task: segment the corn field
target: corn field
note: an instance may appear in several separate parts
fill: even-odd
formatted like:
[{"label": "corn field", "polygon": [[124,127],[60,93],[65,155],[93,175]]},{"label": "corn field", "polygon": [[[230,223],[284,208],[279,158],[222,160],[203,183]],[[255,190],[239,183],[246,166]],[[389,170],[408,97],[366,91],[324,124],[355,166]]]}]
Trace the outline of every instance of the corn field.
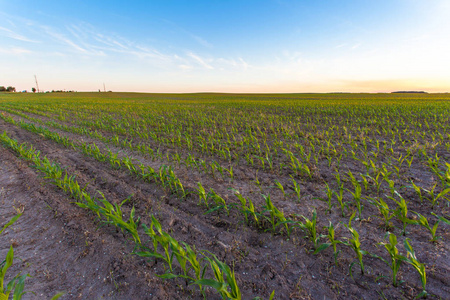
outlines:
[{"label": "corn field", "polygon": [[[29,95],[0,95],[0,129],[1,151],[11,151],[39,174],[48,189],[56,190],[81,213],[88,214],[98,230],[113,231],[126,244],[134,263],[148,266],[148,273],[178,291],[171,298],[216,299],[339,299],[450,298],[450,96],[446,94],[199,94],[63,93]],[[19,287],[27,284],[24,276]]]}]

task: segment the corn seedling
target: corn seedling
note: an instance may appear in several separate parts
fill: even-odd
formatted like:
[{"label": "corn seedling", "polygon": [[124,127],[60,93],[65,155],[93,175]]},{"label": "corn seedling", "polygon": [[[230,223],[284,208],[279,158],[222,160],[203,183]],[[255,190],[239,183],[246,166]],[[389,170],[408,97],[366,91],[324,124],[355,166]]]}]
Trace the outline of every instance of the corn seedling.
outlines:
[{"label": "corn seedling", "polygon": [[292,180],[295,193],[297,196],[298,201],[302,200],[301,199],[301,189],[299,185],[296,180],[292,177],[292,174],[291,176],[291,180]]},{"label": "corn seedling", "polygon": [[199,201],[198,205],[201,205],[203,201],[207,208],[208,206],[209,208],[208,201],[208,197],[204,188],[200,182],[197,182],[198,186],[197,193],[199,197]]},{"label": "corn seedling", "polygon": [[402,235],[406,236],[406,228],[407,224],[414,224],[417,222],[413,220],[412,220],[407,217],[408,210],[407,203],[403,197],[396,191],[395,190],[396,195],[401,199],[398,201],[393,197],[388,196],[388,198],[392,200],[397,204],[396,215],[398,218],[402,223],[403,224]]},{"label": "corn seedling", "polygon": [[308,233],[306,234],[313,244],[314,251],[318,248],[318,244],[320,237],[318,234],[317,229],[317,214],[315,209],[314,209],[312,214],[312,218],[310,219],[302,215],[301,216],[304,220],[305,222],[303,223],[299,221],[294,224],[296,225]]},{"label": "corn seedling", "polygon": [[428,193],[430,202],[431,202],[431,207],[434,208],[435,204],[438,203],[439,198],[443,197],[444,196],[448,193],[450,192],[450,188],[445,189],[440,192],[441,193],[436,194],[435,191],[437,184],[436,184],[429,190],[428,190],[423,189]]},{"label": "corn seedling", "polygon": [[247,224],[250,224],[250,221],[249,216],[251,216],[256,224],[259,225],[259,219],[257,213],[253,204],[251,200],[249,199],[244,198],[237,190],[234,190],[235,195],[237,196],[240,202],[240,212],[244,214],[245,220]]},{"label": "corn seedling", "polygon": [[[13,246],[11,245],[7,254],[6,258],[0,265],[0,299],[4,299],[7,300],[12,291],[14,290],[13,299],[21,299],[25,292],[23,292],[25,279],[30,276],[27,274],[20,276],[20,272],[5,285],[5,276],[8,270],[13,264],[14,257],[14,253]],[[8,227],[15,223],[22,214],[18,214],[11,219],[11,220],[6,223],[0,231],[0,234]]]},{"label": "corn seedling", "polygon": [[264,209],[262,213],[269,212],[270,216],[270,217],[267,218],[270,223],[272,226],[272,232],[274,235],[276,228],[280,225],[284,225],[288,237],[289,237],[291,232],[291,228],[289,227],[289,223],[292,223],[292,221],[287,219],[284,215],[284,213],[277,208],[275,206],[272,202],[270,198],[270,197],[269,193],[266,197],[266,195],[262,195],[265,200],[266,204],[267,205],[263,206]]},{"label": "corn seedling", "polygon": [[365,175],[361,174],[360,173],[363,183],[364,187],[367,192],[369,185],[369,184],[367,179]]},{"label": "corn seedling", "polygon": [[212,189],[210,189],[210,191],[207,196],[208,198],[212,198],[216,205],[217,206],[211,209],[207,212],[204,214],[219,210],[224,209],[226,210],[228,216],[229,214],[229,206],[231,205],[227,205],[226,201]]},{"label": "corn seedling", "polygon": [[352,278],[353,280],[352,268],[355,263],[359,263],[361,272],[364,276],[365,271],[363,261],[363,255],[365,255],[370,254],[366,251],[361,249],[361,245],[358,232],[351,226],[351,222],[355,216],[355,211],[350,218],[348,225],[344,224],[344,225],[350,232],[352,236],[351,238],[347,238],[347,242],[341,242],[344,244],[348,246],[355,252],[358,262],[352,262],[349,267],[349,271]]},{"label": "corn seedling", "polygon": [[327,237],[329,242],[321,244],[314,252],[314,254],[316,254],[332,246],[333,250],[334,261],[336,266],[338,265],[337,260],[337,256],[339,255],[340,249],[338,252],[337,248],[337,244],[342,243],[340,240],[335,239],[335,230],[330,220],[329,226],[325,226],[324,229],[326,228],[328,233],[326,234],[328,235],[324,235],[321,237]]},{"label": "corn seedling", "polygon": [[388,252],[388,253],[390,257],[390,261],[386,260],[383,258],[378,256],[372,255],[373,256],[381,260],[387,264],[390,268],[392,272],[392,282],[394,287],[397,287],[400,282],[398,280],[398,272],[400,268],[401,263],[406,259],[404,256],[400,255],[396,245],[398,244],[397,239],[397,237],[393,234],[389,232],[385,235],[389,237],[389,241],[388,243],[384,242],[378,244],[383,245]]},{"label": "corn seedling", "polygon": [[421,188],[415,184],[415,183],[411,181],[412,186],[415,191],[419,197],[421,203],[423,203],[423,196],[421,190]]},{"label": "corn seedling", "polygon": [[417,260],[415,253],[410,243],[410,239],[406,238],[404,242],[404,246],[407,252],[407,258],[406,256],[405,262],[406,262],[413,266],[419,274],[421,279],[422,287],[422,292],[416,298],[425,297],[429,294],[426,291],[426,272],[425,265]]},{"label": "corn seedling", "polygon": [[327,203],[328,207],[328,211],[330,214],[333,206],[332,199],[334,191],[330,188],[329,184],[325,182],[326,188],[327,188],[326,192],[327,198],[322,198],[318,197],[317,199],[318,199]]},{"label": "corn seedling", "polygon": [[377,207],[379,212],[381,215],[380,219],[382,219],[384,223],[384,227],[386,231],[392,228],[392,223],[389,221],[394,217],[395,217],[397,212],[390,209],[387,203],[381,198],[374,198],[368,197],[369,202]]},{"label": "corn seedling", "polygon": [[382,173],[381,172],[377,172],[376,175],[372,176],[368,175],[364,175],[366,176],[372,180],[372,181],[375,185],[377,190],[377,194],[379,194],[380,188],[383,181],[382,181],[380,177]]},{"label": "corn seedling", "polygon": [[437,238],[436,233],[440,220],[439,218],[434,224],[433,227],[430,226],[428,221],[426,217],[421,214],[417,212],[412,212],[417,215],[418,219],[416,222],[419,225],[425,228],[431,233],[432,237],[431,242],[433,242],[437,241]]},{"label": "corn seedling", "polygon": [[[235,274],[234,270],[231,270],[229,266],[222,262],[213,254],[205,250],[205,259],[209,262],[210,266],[213,271],[215,279],[201,279],[194,282],[193,284],[209,286],[215,288],[224,299],[232,299],[241,300],[241,293],[236,281]],[[208,254],[211,256],[209,258]]]},{"label": "corn seedling", "polygon": [[283,197],[286,198],[286,194],[283,186],[278,180],[275,180],[275,182],[276,186],[280,189],[283,194]]},{"label": "corn seedling", "polygon": [[358,210],[358,219],[361,220],[362,218],[362,211],[363,207],[361,203],[362,198],[361,196],[362,188],[361,190],[361,185],[356,180],[354,181],[352,180],[355,190],[355,192],[350,191],[352,190],[347,190],[353,195],[354,201],[354,203]]}]

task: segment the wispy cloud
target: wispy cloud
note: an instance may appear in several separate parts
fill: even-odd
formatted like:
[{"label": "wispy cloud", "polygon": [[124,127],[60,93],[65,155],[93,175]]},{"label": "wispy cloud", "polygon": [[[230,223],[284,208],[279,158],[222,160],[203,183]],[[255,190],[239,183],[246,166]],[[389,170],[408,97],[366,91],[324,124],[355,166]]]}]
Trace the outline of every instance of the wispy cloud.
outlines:
[{"label": "wispy cloud", "polygon": [[[195,72],[200,70],[233,71],[246,71],[252,66],[242,57],[214,57],[213,53],[200,53],[192,49],[176,49],[170,48],[170,51],[158,48],[148,43],[131,40],[116,33],[102,30],[86,22],[74,22],[60,26],[53,25],[17,17],[9,16],[2,21],[9,20],[10,24],[6,22],[0,22],[0,34],[18,40],[30,42],[38,42],[26,37],[31,36],[42,41],[42,47],[34,49],[35,53],[47,56],[51,53],[66,59],[82,57],[84,59],[91,57],[100,57],[104,59],[118,61],[119,56],[121,61],[132,60],[132,63],[148,64],[163,70],[168,70],[186,72]],[[180,27],[172,22],[168,21],[174,28],[204,47],[210,49],[215,48],[212,44],[202,37]],[[1,53],[27,54],[31,51],[20,47],[13,48],[0,48]],[[298,53],[291,53],[292,56],[298,56]]]},{"label": "wispy cloud", "polygon": [[29,54],[33,52],[31,50],[18,47],[4,48],[0,47],[0,53],[9,54],[19,55],[24,54]]},{"label": "wispy cloud", "polygon": [[205,47],[209,48],[213,48],[213,45],[206,40],[199,36],[195,35],[191,33],[189,33],[191,37],[195,40],[200,44]]},{"label": "wispy cloud", "polygon": [[242,70],[244,71],[248,69],[249,68],[249,64],[241,57],[240,57],[236,59],[231,59],[219,58],[213,61],[213,63],[219,65],[221,69],[230,68]]},{"label": "wispy cloud", "polygon": [[213,44],[209,42],[205,39],[197,34],[195,34],[190,31],[186,29],[181,27],[172,21],[165,19],[162,20],[177,30],[190,37],[198,43],[203,46],[207,48],[213,48],[214,46]]},{"label": "wispy cloud", "polygon": [[53,36],[62,42],[86,54],[107,56],[113,53],[134,56],[140,59],[150,61],[157,62],[158,64],[165,63],[170,63],[178,60],[176,55],[170,54],[166,54],[152,47],[138,44],[113,33],[107,33],[101,32],[88,23],[83,22],[77,25],[72,24],[66,28],[71,37],[61,34],[56,34],[52,32]]},{"label": "wispy cloud", "polygon": [[191,52],[189,52],[188,51],[187,56],[191,58],[200,65],[207,69],[209,69],[211,70],[215,68],[209,64],[206,60],[195,54]]},{"label": "wispy cloud", "polygon": [[4,27],[0,27],[0,35],[8,37],[16,40],[25,42],[38,43],[38,41],[31,39],[25,36],[13,31],[13,30]]},{"label": "wispy cloud", "polygon": [[66,36],[65,34],[54,31],[54,29],[47,26],[41,26],[41,27],[45,32],[45,33],[56,41],[64,44],[72,48],[72,50],[73,50],[84,53],[84,54],[88,54],[88,50],[76,43],[71,39]]}]

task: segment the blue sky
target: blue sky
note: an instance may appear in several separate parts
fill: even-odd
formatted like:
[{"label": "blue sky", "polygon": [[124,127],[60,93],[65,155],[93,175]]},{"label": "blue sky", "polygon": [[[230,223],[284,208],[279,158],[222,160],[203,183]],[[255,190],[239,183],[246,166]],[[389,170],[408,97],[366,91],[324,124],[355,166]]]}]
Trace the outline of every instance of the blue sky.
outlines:
[{"label": "blue sky", "polygon": [[450,91],[450,1],[445,0],[311,1],[290,1],[282,0],[260,1],[247,0],[235,1],[129,1],[59,1],[0,0],[0,85],[14,85],[20,90],[33,88],[36,73],[42,90],[62,89],[84,91],[98,90],[105,83],[107,89],[116,91],[171,92],[328,92],[333,91],[374,92],[406,89],[436,91]]}]

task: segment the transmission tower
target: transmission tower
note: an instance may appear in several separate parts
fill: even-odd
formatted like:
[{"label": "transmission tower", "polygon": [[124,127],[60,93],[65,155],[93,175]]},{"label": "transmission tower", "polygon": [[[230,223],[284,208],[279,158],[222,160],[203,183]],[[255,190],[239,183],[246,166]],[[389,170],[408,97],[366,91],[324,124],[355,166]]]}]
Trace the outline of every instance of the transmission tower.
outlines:
[{"label": "transmission tower", "polygon": [[36,84],[37,91],[39,94],[39,88],[37,79],[36,75],[34,75]]}]

